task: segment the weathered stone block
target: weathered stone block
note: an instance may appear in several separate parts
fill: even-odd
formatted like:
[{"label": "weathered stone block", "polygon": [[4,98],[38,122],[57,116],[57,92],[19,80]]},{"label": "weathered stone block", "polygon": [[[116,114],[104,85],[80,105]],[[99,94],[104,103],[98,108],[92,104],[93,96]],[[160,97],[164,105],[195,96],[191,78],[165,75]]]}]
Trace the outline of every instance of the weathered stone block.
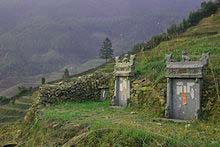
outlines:
[{"label": "weathered stone block", "polygon": [[188,54],[184,53],[182,57],[184,59],[180,62],[174,62],[172,58],[172,55],[168,55],[166,59],[167,59],[167,68],[166,66],[167,72],[167,101],[166,114],[168,118],[190,120],[198,119],[201,109],[201,101],[202,93],[203,77],[204,69],[208,64],[209,54],[203,54],[203,55],[200,61],[190,61]]},{"label": "weathered stone block", "polygon": [[130,95],[131,83],[130,77],[133,76],[134,63],[135,55],[131,55],[129,59],[128,55],[124,55],[126,56],[121,60],[118,58],[120,57],[116,57],[116,64],[114,69],[115,81],[115,88],[114,92],[115,92],[112,100],[112,104],[115,106],[127,106],[128,102],[128,99],[130,99]]}]

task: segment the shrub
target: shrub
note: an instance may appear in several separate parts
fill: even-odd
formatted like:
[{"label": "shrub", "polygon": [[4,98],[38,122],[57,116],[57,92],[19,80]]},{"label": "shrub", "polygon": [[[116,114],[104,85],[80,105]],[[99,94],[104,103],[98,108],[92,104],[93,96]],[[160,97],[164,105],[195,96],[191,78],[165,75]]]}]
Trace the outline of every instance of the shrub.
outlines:
[{"label": "shrub", "polygon": [[0,105],[2,105],[6,104],[10,102],[10,99],[6,97],[2,96],[0,96]]},{"label": "shrub", "polygon": [[31,89],[32,88],[28,88],[24,86],[19,86],[18,89],[18,95],[22,95],[30,91]]}]

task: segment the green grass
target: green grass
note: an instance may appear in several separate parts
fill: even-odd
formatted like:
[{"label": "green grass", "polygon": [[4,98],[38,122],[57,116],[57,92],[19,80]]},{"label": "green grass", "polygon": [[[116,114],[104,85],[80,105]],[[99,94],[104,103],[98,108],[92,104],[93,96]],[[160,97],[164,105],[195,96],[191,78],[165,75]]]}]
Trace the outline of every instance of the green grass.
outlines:
[{"label": "green grass", "polygon": [[[105,118],[110,118],[112,115],[113,114],[116,116],[121,113],[123,112],[125,114],[129,114],[130,110],[128,109],[123,110],[121,109],[115,110],[117,109],[108,109],[108,106],[111,104],[108,102],[103,103],[101,102],[92,102],[74,103],[68,102],[60,105],[56,105],[51,107],[46,111],[45,115],[47,119],[54,119],[64,121],[75,121],[77,124],[77,122],[88,121],[94,121],[94,124],[102,124],[98,122],[100,121],[105,115]],[[96,111],[91,111],[94,110]]]},{"label": "green grass", "polygon": [[182,51],[184,51],[185,50],[189,52],[192,58],[192,59],[197,60],[201,57],[202,53],[210,52],[211,56],[211,62],[212,60],[215,64],[214,63],[215,68],[219,68],[218,64],[220,61],[219,62],[218,58],[220,55],[220,34],[216,35],[215,35],[203,37],[183,37],[169,41],[161,43],[158,47],[149,51],[141,53],[138,54],[136,70],[138,73],[145,74],[152,74],[152,69],[156,70],[157,71],[162,72],[166,71],[163,68],[165,64],[164,59],[165,61],[165,55],[171,53],[173,53],[177,61],[178,59],[179,61]]},{"label": "green grass", "polygon": [[[70,102],[66,102],[52,106],[47,108],[42,111],[43,116],[41,119],[45,120],[49,122],[53,121],[60,122],[70,122],[76,125],[88,125],[90,129],[89,130],[95,133],[100,130],[110,130],[110,132],[105,134],[105,135],[109,136],[113,135],[109,139],[102,137],[99,141],[98,137],[93,139],[100,142],[107,143],[103,140],[108,140],[112,138],[118,137],[122,134],[122,138],[127,139],[124,137],[134,131],[134,135],[129,136],[135,140],[135,135],[142,134],[142,136],[150,136],[155,139],[159,141],[158,143],[166,144],[169,142],[173,143],[177,145],[213,145],[220,145],[220,124],[218,124],[207,122],[192,122],[187,128],[187,124],[180,124],[168,122],[154,122],[152,116],[149,112],[143,111],[137,111],[131,108],[119,109],[112,109],[109,102],[88,102],[82,103]],[[121,141],[116,139],[116,143]]]}]

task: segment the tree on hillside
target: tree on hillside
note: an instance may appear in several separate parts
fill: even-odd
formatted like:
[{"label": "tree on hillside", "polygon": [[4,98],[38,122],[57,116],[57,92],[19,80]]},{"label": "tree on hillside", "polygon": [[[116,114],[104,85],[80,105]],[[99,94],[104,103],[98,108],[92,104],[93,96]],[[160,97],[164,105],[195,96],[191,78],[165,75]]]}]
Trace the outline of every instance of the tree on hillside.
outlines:
[{"label": "tree on hillside", "polygon": [[188,27],[189,29],[189,24],[187,20],[186,19],[182,19],[184,20],[180,23],[179,27],[180,33],[182,33],[186,31],[187,29]]},{"label": "tree on hillside", "polygon": [[170,35],[174,35],[175,34],[176,35],[178,31],[178,26],[176,24],[172,24],[167,30],[167,33]]},{"label": "tree on hillside", "polygon": [[218,8],[217,6],[217,2],[215,3],[210,1],[208,2],[203,2],[201,5],[201,12],[204,17],[207,17],[215,13]]},{"label": "tree on hillside", "polygon": [[109,38],[106,38],[104,41],[102,46],[100,50],[100,56],[101,58],[106,60],[107,63],[107,60],[112,58],[113,57],[113,53],[112,44]]}]

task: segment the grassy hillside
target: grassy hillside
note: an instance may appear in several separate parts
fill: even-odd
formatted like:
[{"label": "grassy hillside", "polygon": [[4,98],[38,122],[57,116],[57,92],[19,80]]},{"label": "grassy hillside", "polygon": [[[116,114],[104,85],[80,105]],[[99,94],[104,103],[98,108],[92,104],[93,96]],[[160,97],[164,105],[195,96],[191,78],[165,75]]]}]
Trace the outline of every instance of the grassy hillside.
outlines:
[{"label": "grassy hillside", "polygon": [[[220,60],[218,60],[220,52],[220,41],[219,43],[220,34],[219,30],[220,30],[220,14],[216,14],[208,18],[203,19],[199,24],[198,26],[193,27],[189,29],[184,33],[177,37],[169,41],[162,42],[160,45],[153,49],[145,52],[142,52],[138,53],[138,57],[137,61],[136,70],[140,75],[142,75],[150,73],[148,76],[154,75],[157,79],[159,74],[163,75],[165,71],[164,69],[165,65],[164,59],[166,54],[168,54],[173,53],[176,58],[180,58],[182,51],[188,51],[190,55],[191,53],[192,59],[196,60],[200,58],[202,53],[209,52],[210,52],[211,56],[211,65],[213,65],[212,69],[217,71],[220,67],[218,66],[220,61]],[[152,71],[153,68],[153,73]],[[159,73],[157,72],[160,71]],[[217,73],[216,76],[218,75]]]},{"label": "grassy hillside", "polygon": [[[52,146],[66,143],[66,146],[74,145],[83,146],[118,146],[116,145],[125,146],[190,146],[219,145],[220,135],[219,130],[220,126],[219,123],[203,122],[196,122],[180,123],[166,122],[155,120],[154,114],[148,111],[141,111],[132,108],[118,109],[110,108],[110,102],[90,102],[80,103],[69,102],[55,105],[42,110],[42,115],[38,118],[33,126],[29,128],[30,134],[20,134],[20,141],[26,145],[38,146],[37,145],[45,146],[52,145]],[[62,133],[57,141],[56,132]],[[72,133],[67,131],[69,128]],[[31,137],[35,136],[35,138]]]},{"label": "grassy hillside", "polygon": [[[217,31],[220,26],[219,19],[220,21],[220,16],[219,13],[203,20],[195,27],[191,28],[186,32],[177,37],[176,37],[169,41],[165,41],[161,43],[156,47],[151,50],[145,51],[147,52],[142,52],[138,53],[136,65],[136,71],[141,79],[143,78],[147,78],[151,86],[153,86],[155,91],[160,98],[165,99],[165,94],[161,91],[166,91],[165,86],[166,88],[165,67],[165,55],[168,54],[173,53],[177,61],[181,59],[182,51],[187,51],[191,56],[192,60],[200,60],[202,53],[210,52],[210,60],[209,65],[205,73],[205,78],[203,96],[205,97],[202,104],[203,108],[204,115],[208,113],[212,114],[217,111],[216,117],[220,115],[220,111],[218,108],[220,104],[220,84],[219,86],[220,80],[220,44],[219,39],[220,41],[220,35],[218,31]],[[139,87],[142,87],[146,86],[146,82],[141,82],[143,83],[139,83]],[[140,101],[144,99],[140,99]],[[162,106],[165,104],[161,104]]]},{"label": "grassy hillside", "polygon": [[[168,41],[163,42],[153,49],[137,53],[137,59],[135,65],[136,74],[133,83],[139,88],[140,94],[138,97],[134,96],[130,98],[140,107],[131,107],[123,109],[113,109],[109,107],[110,102],[87,102],[83,103],[71,102],[61,103],[42,109],[33,123],[26,127],[24,131],[20,130],[23,126],[13,125],[21,131],[8,133],[2,132],[2,138],[16,134],[18,136],[16,140],[20,145],[33,146],[60,146],[64,144],[67,146],[75,145],[82,146],[87,146],[91,145],[98,146],[220,146],[219,132],[220,100],[219,94],[220,88],[220,41],[220,36],[219,32],[220,24],[220,14],[216,14],[208,18],[204,19],[196,26],[189,29],[184,33]],[[157,119],[159,114],[162,115],[164,105],[166,89],[165,66],[165,62],[164,58],[166,54],[173,53],[177,60],[181,58],[181,54],[184,50],[190,52],[192,60],[199,60],[203,52],[210,52],[210,63],[206,71],[203,95],[203,105],[204,119],[200,121],[181,123],[165,122]],[[112,72],[113,68],[112,63],[98,69],[102,71]]]}]

